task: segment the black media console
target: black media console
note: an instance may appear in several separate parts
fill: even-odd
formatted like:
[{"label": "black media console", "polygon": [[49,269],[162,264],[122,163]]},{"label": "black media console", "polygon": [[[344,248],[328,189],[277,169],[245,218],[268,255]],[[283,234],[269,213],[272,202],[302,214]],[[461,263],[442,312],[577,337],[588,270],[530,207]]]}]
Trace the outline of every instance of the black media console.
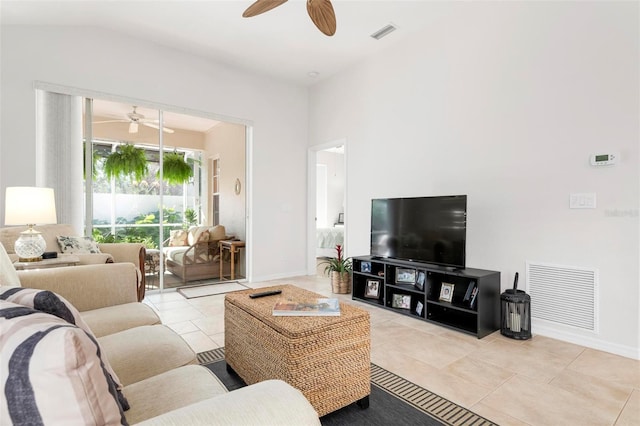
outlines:
[{"label": "black media console", "polygon": [[353,257],[352,290],[352,299],[378,306],[476,336],[480,338],[500,329],[500,272],[469,268],[463,269],[455,269],[418,262],[381,258],[373,256]]}]

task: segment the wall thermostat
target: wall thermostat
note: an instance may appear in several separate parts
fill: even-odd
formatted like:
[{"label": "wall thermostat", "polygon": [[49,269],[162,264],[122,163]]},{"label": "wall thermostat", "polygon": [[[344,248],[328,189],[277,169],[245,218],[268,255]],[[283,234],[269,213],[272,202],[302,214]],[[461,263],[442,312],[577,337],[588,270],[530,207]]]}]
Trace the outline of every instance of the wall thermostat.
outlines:
[{"label": "wall thermostat", "polygon": [[591,155],[590,160],[590,164],[594,166],[612,165],[616,163],[619,155],[615,153],[611,153],[607,154],[595,154]]}]

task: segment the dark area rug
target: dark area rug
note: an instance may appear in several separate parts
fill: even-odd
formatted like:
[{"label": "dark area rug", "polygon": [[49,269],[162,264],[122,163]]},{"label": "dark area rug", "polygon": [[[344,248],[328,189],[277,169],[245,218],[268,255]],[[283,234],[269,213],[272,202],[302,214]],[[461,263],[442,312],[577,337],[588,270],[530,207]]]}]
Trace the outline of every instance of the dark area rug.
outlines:
[{"label": "dark area rug", "polygon": [[[486,419],[456,404],[402,378],[374,364],[371,365],[372,382],[369,408],[362,409],[355,403],[320,418],[323,426],[351,425],[370,425],[377,426],[400,425],[416,425],[435,426],[440,425],[471,426],[489,426],[494,424]],[[229,373],[224,358],[224,347],[198,354],[199,363],[210,369],[224,384],[231,391],[247,385],[236,373]]]}]

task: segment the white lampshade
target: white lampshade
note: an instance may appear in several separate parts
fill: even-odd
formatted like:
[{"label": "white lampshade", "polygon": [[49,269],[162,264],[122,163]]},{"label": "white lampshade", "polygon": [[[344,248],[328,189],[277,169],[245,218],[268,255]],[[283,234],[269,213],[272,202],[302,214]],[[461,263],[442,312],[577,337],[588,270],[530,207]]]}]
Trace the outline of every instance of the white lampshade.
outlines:
[{"label": "white lampshade", "polygon": [[27,187],[7,187],[5,201],[5,225],[50,224],[57,222],[54,193],[53,188]]},{"label": "white lampshade", "polygon": [[20,261],[36,261],[40,259],[46,248],[46,243],[41,234],[32,227],[38,224],[49,224],[57,222],[54,193],[53,188],[25,187],[7,187],[5,201],[5,225],[26,225],[30,228],[23,232],[15,243],[15,251],[20,257]]}]

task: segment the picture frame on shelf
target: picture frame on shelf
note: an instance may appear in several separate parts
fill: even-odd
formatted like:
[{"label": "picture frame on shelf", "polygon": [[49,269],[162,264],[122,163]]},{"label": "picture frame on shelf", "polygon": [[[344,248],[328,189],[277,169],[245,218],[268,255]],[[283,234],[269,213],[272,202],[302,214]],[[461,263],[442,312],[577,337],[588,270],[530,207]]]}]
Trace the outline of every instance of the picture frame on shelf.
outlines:
[{"label": "picture frame on shelf", "polygon": [[424,290],[425,278],[425,272],[423,271],[418,271],[417,278],[416,277],[415,287],[419,290],[421,291]]},{"label": "picture frame on shelf", "polygon": [[360,270],[361,268],[361,272],[366,273],[371,273],[371,262],[367,261],[363,261],[362,260]]},{"label": "picture frame on shelf", "polygon": [[392,297],[392,308],[406,309],[410,309],[411,303],[411,295],[399,294],[393,294]]},{"label": "picture frame on shelf", "polygon": [[366,298],[371,298],[375,299],[379,298],[380,292],[380,281],[376,280],[367,280],[366,283],[365,291],[364,296]]},{"label": "picture frame on shelf", "polygon": [[422,314],[424,306],[422,302],[418,301],[416,305],[415,313],[419,316],[423,317],[422,316]]},{"label": "picture frame on shelf", "polygon": [[416,284],[416,270],[411,268],[402,268],[398,267],[396,270],[395,284]]},{"label": "picture frame on shelf", "polygon": [[449,283],[445,283],[443,282],[441,286],[440,297],[439,295],[439,300],[445,302],[452,302],[453,293],[454,291],[454,284]]}]

